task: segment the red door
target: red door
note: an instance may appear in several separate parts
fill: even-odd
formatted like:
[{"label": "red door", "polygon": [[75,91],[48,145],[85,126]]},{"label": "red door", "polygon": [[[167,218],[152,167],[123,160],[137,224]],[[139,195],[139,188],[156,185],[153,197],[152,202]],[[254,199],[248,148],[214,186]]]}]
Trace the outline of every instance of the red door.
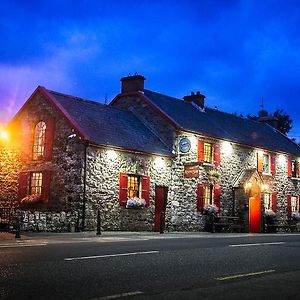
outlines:
[{"label": "red door", "polygon": [[155,191],[155,231],[159,232],[162,230],[163,230],[165,219],[165,214],[167,198],[167,187],[156,186]]},{"label": "red door", "polygon": [[257,233],[261,232],[261,200],[259,196],[255,196],[257,197],[250,197],[249,200],[249,232],[252,233]]}]

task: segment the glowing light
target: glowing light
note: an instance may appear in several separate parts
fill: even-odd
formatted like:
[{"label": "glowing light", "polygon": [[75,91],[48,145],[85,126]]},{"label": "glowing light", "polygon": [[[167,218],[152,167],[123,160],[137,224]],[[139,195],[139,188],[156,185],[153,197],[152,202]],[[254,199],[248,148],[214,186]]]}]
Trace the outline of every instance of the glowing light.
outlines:
[{"label": "glowing light", "polygon": [[281,154],[278,156],[278,161],[280,165],[281,166],[285,166],[286,162],[286,158],[285,155]]},{"label": "glowing light", "polygon": [[113,161],[117,159],[118,155],[116,151],[112,150],[108,150],[107,153],[107,159]]},{"label": "glowing light", "polygon": [[198,140],[195,136],[190,136],[187,138],[189,138],[191,145],[191,147],[192,151],[196,151],[197,150]]},{"label": "glowing light", "polygon": [[249,191],[251,189],[252,185],[252,183],[251,182],[247,182],[244,187],[245,189],[245,191]]},{"label": "glowing light", "polygon": [[9,136],[8,132],[2,129],[1,128],[0,134],[0,138],[3,140],[8,140]]},{"label": "glowing light", "polygon": [[165,162],[164,158],[160,157],[156,157],[154,163],[156,169],[164,169],[165,167]]},{"label": "glowing light", "polygon": [[231,155],[233,150],[232,144],[230,142],[226,141],[225,140],[222,144],[222,149],[225,155]]},{"label": "glowing light", "polygon": [[269,188],[268,184],[265,183],[261,185],[263,186],[261,187],[262,189],[262,191],[267,191]]}]

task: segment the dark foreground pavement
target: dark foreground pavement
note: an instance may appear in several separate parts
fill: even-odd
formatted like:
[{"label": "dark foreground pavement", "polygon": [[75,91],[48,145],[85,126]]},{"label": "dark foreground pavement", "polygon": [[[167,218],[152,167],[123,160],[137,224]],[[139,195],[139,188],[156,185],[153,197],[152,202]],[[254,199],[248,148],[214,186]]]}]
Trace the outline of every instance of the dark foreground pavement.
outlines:
[{"label": "dark foreground pavement", "polygon": [[11,238],[0,241],[0,299],[145,299],[300,299],[300,234],[276,234],[272,235],[184,233],[176,233],[159,235],[154,233],[126,233],[106,232],[98,238],[94,232],[89,233],[61,234],[43,234],[23,235],[19,242]]}]

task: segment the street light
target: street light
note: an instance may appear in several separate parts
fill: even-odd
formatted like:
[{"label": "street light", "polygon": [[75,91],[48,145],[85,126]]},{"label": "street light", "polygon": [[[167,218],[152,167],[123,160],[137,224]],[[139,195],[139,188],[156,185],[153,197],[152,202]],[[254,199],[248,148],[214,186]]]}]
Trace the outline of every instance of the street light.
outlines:
[{"label": "street light", "polygon": [[0,129],[0,139],[4,141],[7,141],[9,137],[9,135],[7,131],[3,129]]}]

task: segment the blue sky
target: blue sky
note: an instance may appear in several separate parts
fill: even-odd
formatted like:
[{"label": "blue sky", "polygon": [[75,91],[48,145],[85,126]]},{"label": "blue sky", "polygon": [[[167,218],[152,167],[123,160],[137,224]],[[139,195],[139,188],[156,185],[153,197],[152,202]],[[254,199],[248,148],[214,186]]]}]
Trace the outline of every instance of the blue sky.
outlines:
[{"label": "blue sky", "polygon": [[30,0],[22,1],[2,0],[0,14],[0,124],[8,122],[38,85],[42,85],[49,89],[89,99],[103,102],[106,94],[109,101],[120,91],[120,77],[137,72],[147,78],[145,84],[146,88],[180,98],[192,91],[200,91],[206,95],[207,106],[217,106],[220,110],[245,114],[249,113],[254,114],[258,111],[263,97],[265,109],[272,111],[280,107],[294,119],[294,127],[289,136],[296,136],[300,141],[300,105],[298,100],[300,93],[300,1],[254,1],[217,0],[189,1],[129,1],[71,1],[67,0],[37,1]]}]

